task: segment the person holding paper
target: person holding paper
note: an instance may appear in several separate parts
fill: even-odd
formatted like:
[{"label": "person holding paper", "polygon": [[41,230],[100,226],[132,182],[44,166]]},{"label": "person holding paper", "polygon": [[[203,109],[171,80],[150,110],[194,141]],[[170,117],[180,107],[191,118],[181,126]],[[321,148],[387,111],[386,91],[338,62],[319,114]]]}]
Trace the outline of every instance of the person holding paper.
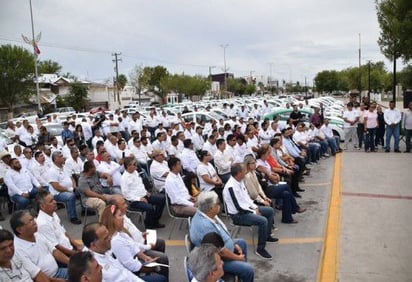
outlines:
[{"label": "person holding paper", "polygon": [[[128,206],[123,196],[119,195],[114,199],[109,201],[109,204],[115,204],[123,214],[124,227],[130,234],[133,240],[137,243],[143,246],[145,254],[151,257],[158,257],[158,260],[155,262],[161,263],[159,264],[169,265],[169,261],[168,257],[165,253],[165,240],[161,239],[156,236],[155,241],[151,242],[148,240],[145,242],[147,238],[147,232],[142,233],[133,223],[130,218],[126,216]],[[169,267],[161,267],[160,273],[169,278]],[[155,229],[151,231],[156,231]]]},{"label": "person holding paper", "polygon": [[[113,253],[122,265],[127,269],[145,281],[158,282],[168,281],[168,278],[156,272],[157,268],[155,267],[147,267],[143,265],[156,261],[157,259],[144,254],[145,247],[135,242],[128,231],[124,227],[123,213],[116,205],[111,205],[106,207],[100,217],[100,222],[107,227],[107,228],[111,237],[111,249]],[[145,274],[144,277],[140,275]]]}]

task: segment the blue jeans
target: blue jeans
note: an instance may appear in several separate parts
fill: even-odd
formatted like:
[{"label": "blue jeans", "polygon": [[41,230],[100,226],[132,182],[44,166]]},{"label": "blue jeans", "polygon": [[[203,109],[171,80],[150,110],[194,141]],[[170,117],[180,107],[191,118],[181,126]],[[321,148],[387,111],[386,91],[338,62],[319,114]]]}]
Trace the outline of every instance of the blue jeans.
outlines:
[{"label": "blue jeans", "polygon": [[68,279],[68,269],[65,267],[59,267],[55,275],[54,276],[55,278],[59,278]]},{"label": "blue jeans", "polygon": [[393,134],[394,140],[394,148],[395,150],[399,150],[400,132],[399,126],[397,125],[394,126],[396,127],[390,127],[392,126],[388,125],[386,127],[386,150],[389,150],[390,152],[390,148],[391,138]]},{"label": "blue jeans", "polygon": [[374,151],[375,149],[375,142],[376,128],[367,128],[368,132],[366,133],[365,140],[365,152],[367,152],[370,148],[370,151]]},{"label": "blue jeans", "polygon": [[405,139],[406,147],[406,151],[409,152],[411,151],[411,143],[412,129],[405,129]]},{"label": "blue jeans", "polygon": [[163,194],[153,194],[149,197],[146,197],[146,198],[148,202],[146,203],[142,201],[134,201],[130,203],[129,208],[132,210],[141,211],[145,211],[146,213],[145,224],[149,226],[157,224],[162,214],[165,204],[165,195]]},{"label": "blue jeans", "polygon": [[254,226],[258,226],[258,249],[263,249],[266,245],[266,239],[271,236],[272,228],[274,224],[274,208],[262,206],[258,208],[261,215],[259,215],[252,213],[248,213],[236,214],[232,216],[233,222],[235,225]]},{"label": "blue jeans", "polygon": [[26,198],[20,195],[16,194],[11,197],[12,201],[14,202],[16,206],[15,209],[18,210],[22,210],[26,208],[30,202],[30,199],[35,199],[38,193],[38,188],[34,186],[30,192],[28,192],[29,196],[29,198]]},{"label": "blue jeans", "polygon": [[247,247],[246,242],[242,239],[237,239],[239,240],[235,240],[235,244],[238,244],[242,250],[242,251],[245,256],[245,261],[236,261],[232,260],[228,261],[228,260],[224,261],[224,263],[223,268],[225,273],[229,273],[235,275],[239,277],[240,281],[244,282],[253,281],[254,279],[254,270],[252,266],[248,263],[246,261],[247,261]]},{"label": "blue jeans", "polygon": [[337,149],[336,139],[333,137],[326,137],[326,139],[331,150],[331,153],[334,154],[336,153]]},{"label": "blue jeans", "polygon": [[283,202],[282,207],[282,222],[284,223],[288,223],[293,221],[293,219],[292,214],[297,212],[300,208],[296,201],[295,197],[294,197],[293,193],[288,184],[280,184],[276,185],[269,185],[265,191],[266,195],[272,199],[274,198],[277,199],[282,199]]},{"label": "blue jeans", "polygon": [[58,202],[62,202],[66,203],[67,214],[68,214],[69,219],[77,218],[76,208],[75,204],[76,198],[74,193],[72,192],[61,192],[53,197]]}]

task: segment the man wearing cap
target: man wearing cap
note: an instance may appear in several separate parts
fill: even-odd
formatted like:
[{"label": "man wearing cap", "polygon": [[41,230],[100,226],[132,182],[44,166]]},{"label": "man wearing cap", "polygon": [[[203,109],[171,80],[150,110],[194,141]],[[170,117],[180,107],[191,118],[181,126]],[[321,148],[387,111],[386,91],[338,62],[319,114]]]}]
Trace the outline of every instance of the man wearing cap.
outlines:
[{"label": "man wearing cap", "polygon": [[42,189],[41,185],[28,169],[22,167],[18,159],[12,158],[9,163],[10,167],[7,171],[4,177],[4,181],[8,188],[8,193],[12,200],[16,205],[16,210],[21,210],[26,208],[30,201],[30,199],[34,199],[37,195],[39,190],[43,190]]},{"label": "man wearing cap", "polygon": [[349,141],[351,140],[354,149],[357,148],[356,142],[357,136],[356,129],[357,131],[357,124],[359,117],[356,110],[355,112],[353,109],[353,104],[354,103],[350,102],[347,105],[347,110],[345,110],[343,114],[344,126],[345,141],[344,142],[344,149],[347,150],[348,148]]}]

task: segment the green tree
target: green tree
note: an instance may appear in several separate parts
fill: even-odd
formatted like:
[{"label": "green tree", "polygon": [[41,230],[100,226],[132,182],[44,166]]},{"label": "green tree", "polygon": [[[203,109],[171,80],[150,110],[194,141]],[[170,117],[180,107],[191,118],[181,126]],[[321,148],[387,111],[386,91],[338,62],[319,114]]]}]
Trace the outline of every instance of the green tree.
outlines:
[{"label": "green tree", "polygon": [[410,64],[409,64],[401,71],[399,77],[399,81],[404,88],[405,89],[412,89],[412,65]]},{"label": "green tree", "polygon": [[117,86],[119,90],[122,90],[126,85],[128,81],[126,76],[124,74],[120,74],[118,77]]},{"label": "green tree", "polygon": [[34,85],[33,81],[34,61],[34,57],[30,52],[23,48],[16,46],[9,45],[0,46],[0,102],[8,107],[9,112],[12,112],[15,104],[22,101],[26,100],[29,96],[33,94]]},{"label": "green tree", "polygon": [[43,61],[39,61],[38,64],[38,73],[41,74],[60,74],[62,67],[60,64],[54,61],[50,60],[47,60]]},{"label": "green tree", "polygon": [[315,78],[316,87],[319,92],[332,92],[339,89],[338,88],[339,82],[338,75],[337,71],[333,70],[330,71],[326,70],[317,74]]},{"label": "green tree", "polygon": [[88,87],[85,85],[78,82],[76,82],[72,84],[71,83],[69,93],[64,99],[66,104],[71,106],[77,111],[84,111],[89,101],[88,96]]},{"label": "green tree", "polygon": [[165,67],[158,65],[159,66],[151,67],[144,67],[141,75],[139,81],[140,86],[152,91],[156,94],[161,98],[163,102],[165,101],[166,93],[161,87],[161,82],[165,77],[169,76],[169,73]]},{"label": "green tree", "polygon": [[255,84],[248,84],[246,87],[246,92],[249,96],[250,95],[256,92],[257,90],[257,88]]},{"label": "green tree", "polygon": [[378,21],[381,29],[380,36],[378,40],[378,43],[383,54],[390,60],[396,59],[401,57],[405,62],[409,61],[412,57],[412,1],[408,0],[376,0],[376,5]]}]

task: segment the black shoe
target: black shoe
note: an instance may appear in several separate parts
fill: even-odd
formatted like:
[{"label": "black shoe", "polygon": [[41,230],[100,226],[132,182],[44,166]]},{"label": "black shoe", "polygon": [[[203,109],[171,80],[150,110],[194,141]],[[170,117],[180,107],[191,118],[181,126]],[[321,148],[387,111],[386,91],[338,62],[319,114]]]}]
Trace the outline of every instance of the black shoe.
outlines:
[{"label": "black shoe", "polygon": [[267,260],[271,260],[272,258],[272,256],[263,248],[261,249],[257,249],[255,253],[262,258]]},{"label": "black shoe", "polygon": [[88,216],[95,216],[96,214],[96,212],[92,210],[87,209],[87,215],[85,210],[82,210],[81,215],[84,216],[85,216],[85,214]]},{"label": "black shoe", "polygon": [[388,153],[391,151],[387,149],[386,148],[385,152]]},{"label": "black shoe", "polygon": [[295,191],[300,192],[304,192],[305,190],[306,189],[302,189],[300,188]]},{"label": "black shoe", "polygon": [[4,221],[5,219],[5,218],[0,211],[0,221]]},{"label": "black shoe", "polygon": [[70,221],[73,225],[74,224],[78,225],[82,223],[82,221],[80,219],[76,218],[71,218]]},{"label": "black shoe", "polygon": [[266,241],[269,242],[277,242],[280,240],[278,238],[272,237],[268,237]]},{"label": "black shoe", "polygon": [[302,196],[296,192],[292,194],[295,196],[293,197],[299,198],[303,197]]},{"label": "black shoe", "polygon": [[405,150],[404,153],[410,153],[412,151],[408,150]]},{"label": "black shoe", "polygon": [[402,153],[401,152],[398,148],[398,150],[394,150],[394,152],[398,153]]}]

